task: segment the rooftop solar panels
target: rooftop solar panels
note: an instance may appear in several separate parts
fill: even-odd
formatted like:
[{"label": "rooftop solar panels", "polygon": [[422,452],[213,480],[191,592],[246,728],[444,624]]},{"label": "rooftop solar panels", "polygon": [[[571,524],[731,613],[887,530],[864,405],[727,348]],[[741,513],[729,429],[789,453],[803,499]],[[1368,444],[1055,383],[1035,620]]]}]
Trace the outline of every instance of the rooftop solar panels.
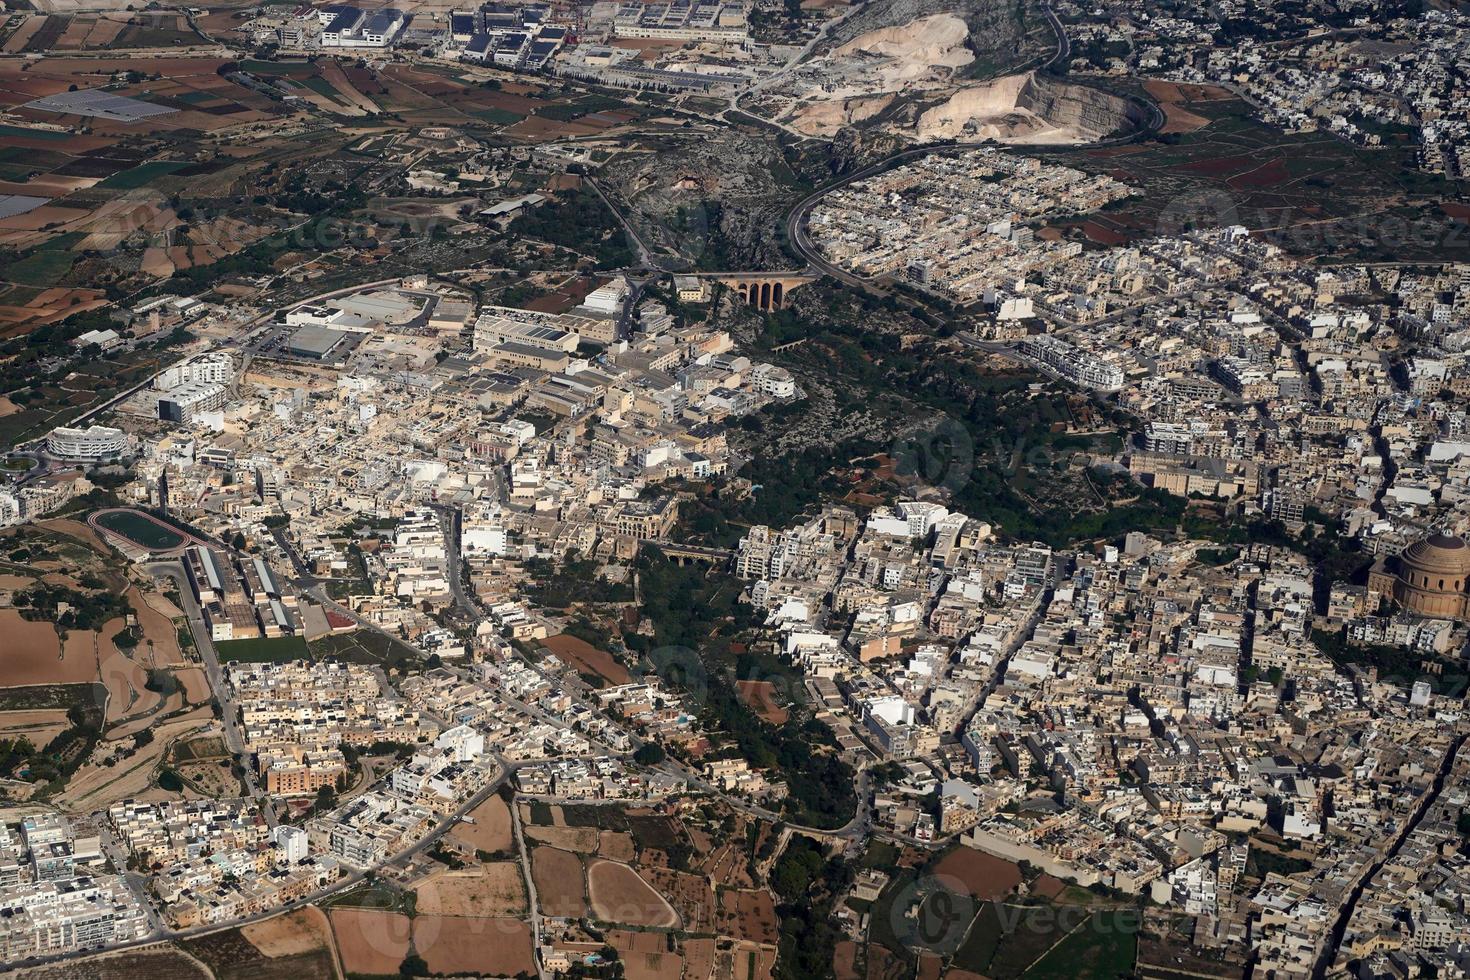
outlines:
[{"label": "rooftop solar panels", "polygon": [[37,99],[25,104],[25,108],[68,114],[102,118],[123,122],[132,122],[176,112],[177,110],[99,89],[85,89],[61,93]]}]

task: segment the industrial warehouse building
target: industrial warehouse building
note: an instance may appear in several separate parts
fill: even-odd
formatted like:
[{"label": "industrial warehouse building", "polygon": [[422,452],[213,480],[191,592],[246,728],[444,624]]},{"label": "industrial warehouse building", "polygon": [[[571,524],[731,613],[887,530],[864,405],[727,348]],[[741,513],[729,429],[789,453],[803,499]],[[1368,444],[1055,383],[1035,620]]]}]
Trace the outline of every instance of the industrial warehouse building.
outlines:
[{"label": "industrial warehouse building", "polygon": [[351,334],[347,332],[325,327],[308,325],[298,328],[286,342],[285,347],[287,353],[293,356],[322,361],[333,360],[333,354],[341,352]]}]

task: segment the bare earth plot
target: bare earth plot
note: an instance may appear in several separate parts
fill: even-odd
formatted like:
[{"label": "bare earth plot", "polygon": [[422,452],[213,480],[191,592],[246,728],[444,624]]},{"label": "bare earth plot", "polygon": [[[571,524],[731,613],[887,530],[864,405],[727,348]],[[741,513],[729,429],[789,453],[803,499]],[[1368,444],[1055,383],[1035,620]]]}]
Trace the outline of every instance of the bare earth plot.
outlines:
[{"label": "bare earth plot", "polygon": [[536,970],[529,927],[518,919],[489,917],[456,917],[420,914],[413,919],[414,948],[434,974],[467,974],[508,977],[520,974],[534,974]]},{"label": "bare earth plot", "polygon": [[497,917],[525,914],[527,903],[524,881],[518,863],[507,861],[487,864],[471,870],[442,872],[428,879],[417,888],[416,907],[419,913],[454,916],[479,915]]},{"label": "bare earth plot", "polygon": [[495,853],[509,850],[512,844],[511,821],[509,809],[504,800],[497,795],[493,795],[468,815],[474,820],[474,824],[462,823],[456,826],[452,832],[453,837],[474,849]]},{"label": "bare earth plot", "polygon": [[618,951],[628,980],[680,980],[683,973],[684,959],[680,954],[668,951],[665,936],[655,932],[638,932],[622,930],[608,930],[607,942]]},{"label": "bare earth plot", "polygon": [[15,609],[0,610],[0,635],[6,636],[6,656],[0,660],[0,687],[40,684],[80,683],[97,679],[97,664],[95,654],[89,657],[79,650],[72,656],[62,659],[60,639],[51,623],[25,620]]},{"label": "bare earth plot", "polygon": [[329,915],[345,972],[369,975],[396,975],[409,949],[411,923],[408,917],[402,914],[368,909],[334,908]]},{"label": "bare earth plot", "polygon": [[599,834],[596,828],[584,827],[549,827],[532,825],[525,828],[526,835],[529,839],[561,849],[590,855],[598,850],[599,842]]},{"label": "bare earth plot", "polygon": [[580,917],[586,913],[586,900],[581,859],[575,854],[552,847],[540,846],[531,851],[532,874],[542,913],[554,917]]},{"label": "bare earth plot", "polygon": [[678,925],[678,916],[665,900],[656,892],[629,865],[598,859],[589,863],[587,878],[594,913],[599,920],[629,925],[671,928]]},{"label": "bare earth plot", "polygon": [[324,913],[313,905],[274,918],[244,926],[240,932],[266,956],[273,958],[302,954],[324,948],[329,944],[329,924]]}]

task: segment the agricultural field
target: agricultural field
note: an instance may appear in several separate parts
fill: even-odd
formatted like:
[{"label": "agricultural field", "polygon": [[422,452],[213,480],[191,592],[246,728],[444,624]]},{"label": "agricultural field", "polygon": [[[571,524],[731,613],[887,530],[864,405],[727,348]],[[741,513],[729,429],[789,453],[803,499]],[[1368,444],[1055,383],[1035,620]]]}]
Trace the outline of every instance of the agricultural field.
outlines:
[{"label": "agricultural field", "polygon": [[641,872],[650,885],[671,905],[678,915],[685,930],[692,932],[714,932],[718,930],[717,898],[709,880],[705,876],[684,872],[675,871],[662,867],[643,867]]},{"label": "agricultural field", "polygon": [[313,908],[306,908],[257,923],[182,941],[181,946],[191,954],[207,964],[218,980],[334,980],[337,974],[323,913]]},{"label": "agricultural field", "polygon": [[665,900],[656,892],[628,865],[597,858],[587,864],[587,886],[594,916],[600,921],[632,926],[670,928],[678,926],[678,916]]},{"label": "agricultural field", "polygon": [[492,795],[468,814],[475,823],[460,823],[451,831],[451,836],[473,850],[496,854],[510,851],[513,844],[511,816],[507,802],[498,795]]},{"label": "agricultural field", "polygon": [[548,846],[538,846],[531,851],[532,874],[542,914],[553,917],[581,917],[587,913],[587,900],[582,861],[576,854]]},{"label": "agricultural field", "polygon": [[348,662],[396,668],[417,664],[421,659],[417,653],[404,644],[381,633],[365,629],[359,629],[351,632],[331,634],[312,640],[309,645],[310,658],[317,660],[331,658]]},{"label": "agricultural field", "polygon": [[28,15],[0,43],[0,50],[8,54],[93,51],[122,51],[130,49],[176,47],[202,41],[189,29],[185,17],[175,13],[137,12],[130,10],[79,13],[71,15],[61,13]]},{"label": "agricultural field", "polygon": [[1023,905],[983,901],[952,958],[952,968],[1003,980],[1038,977],[1052,978],[1075,977],[1104,980],[1132,973],[1140,922],[1136,908],[1096,908],[1047,902]]},{"label": "agricultural field", "polygon": [[1167,124],[1159,137],[1132,144],[1098,149],[1079,148],[1042,154],[1051,162],[1107,174],[1138,189],[1139,194],[1086,216],[1061,222],[1058,227],[1101,244],[1118,244],[1199,225],[1240,224],[1265,233],[1267,239],[1296,254],[1349,261],[1426,258],[1444,262],[1470,257],[1470,237],[1438,203],[1453,196],[1438,179],[1403,168],[1402,148],[1366,149],[1353,146],[1326,132],[1285,134],[1252,119],[1249,105],[1208,86],[1167,86],[1150,82],[1164,96]]},{"label": "agricultural field", "polygon": [[369,976],[398,974],[400,965],[408,954],[413,920],[400,913],[362,908],[332,907],[329,915],[343,969],[346,973]]},{"label": "agricultural field", "polygon": [[[334,216],[361,222],[363,236],[411,249],[428,236],[426,224],[398,213],[385,194],[368,210],[368,196],[387,190],[414,128],[399,124],[366,141],[340,124],[411,112],[414,127],[451,125],[471,138],[539,142],[552,135],[599,135],[618,131],[645,116],[648,108],[616,98],[573,94],[533,81],[504,84],[498,71],[398,64],[375,69],[337,59],[293,60],[228,59],[216,53],[149,58],[143,70],[129,58],[98,56],[96,50],[140,43],[174,44],[183,19],[173,13],[31,17],[2,44],[8,50],[50,50],[47,60],[0,66],[0,105],[14,120],[0,128],[0,194],[31,202],[0,218],[0,339],[105,307],[108,287],[136,289],[173,276],[202,287],[234,274],[273,272],[281,260],[315,261],[337,251],[350,260],[357,251],[339,239],[315,241],[312,231],[298,232],[319,209],[301,209],[303,189],[333,182]],[[73,98],[104,86],[149,115],[146,131],[125,120],[81,115],[37,100]],[[501,196],[537,189],[509,180],[499,184]],[[298,137],[293,130],[316,118],[329,125]],[[456,226],[457,204],[435,219]],[[348,152],[358,142],[374,147],[378,156]],[[74,125],[74,132],[35,128],[29,124]],[[484,253],[486,242],[466,239],[462,247]],[[67,49],[91,51],[87,58],[67,58]],[[473,188],[459,203],[475,204]]]},{"label": "agricultural field", "polygon": [[151,791],[170,741],[196,732],[207,721],[208,711],[196,708],[210,697],[202,670],[182,655],[173,604],[149,582],[131,581],[96,530],[78,521],[63,518],[7,529],[0,537],[0,588],[9,594],[10,608],[0,609],[0,627],[11,640],[0,663],[0,730],[8,737],[24,738],[28,749],[9,755],[2,777],[25,779],[69,806],[100,804]]},{"label": "agricultural field", "polygon": [[481,915],[499,917],[524,915],[527,910],[526,890],[519,863],[514,861],[492,862],[465,870],[440,872],[417,884],[415,907],[419,913],[452,916]]},{"label": "agricultural field", "polygon": [[723,933],[741,939],[764,944],[775,944],[779,937],[779,921],[776,915],[774,899],[770,892],[765,889],[740,890],[726,889],[720,892],[721,928]]},{"label": "agricultural field", "polygon": [[523,829],[528,840],[580,854],[593,854],[598,851],[600,844],[600,833],[596,828],[579,827],[531,825]]},{"label": "agricultural field", "polygon": [[590,674],[598,676],[611,685],[621,685],[629,682],[630,675],[626,667],[619,663],[606,651],[600,650],[578,637],[567,634],[558,634],[544,639],[540,642],[561,660],[575,668],[579,674]]},{"label": "agricultural field", "polygon": [[[606,937],[608,944],[617,950],[628,980],[679,980],[684,969],[685,957],[669,949],[664,936],[658,933],[621,930],[608,930]],[[691,978],[701,975],[690,973]]]},{"label": "agricultural field", "polygon": [[434,974],[468,974],[505,977],[536,972],[530,928],[519,919],[478,916],[472,917],[420,914],[413,919],[412,932],[414,948]]},{"label": "agricultural field", "polygon": [[996,901],[1013,892],[1022,882],[1021,870],[1015,863],[987,854],[971,847],[959,846],[949,851],[934,865],[933,874],[951,878],[965,888],[972,897],[987,901]]},{"label": "agricultural field", "polygon": [[197,961],[169,944],[158,945],[114,953],[106,953],[56,964],[27,968],[5,976],[10,980],[132,980],[144,976],[158,980],[211,980],[211,973]]},{"label": "agricultural field", "polygon": [[328,948],[330,924],[324,913],[314,907],[307,907],[242,927],[241,934],[265,956],[271,958],[304,954]]}]

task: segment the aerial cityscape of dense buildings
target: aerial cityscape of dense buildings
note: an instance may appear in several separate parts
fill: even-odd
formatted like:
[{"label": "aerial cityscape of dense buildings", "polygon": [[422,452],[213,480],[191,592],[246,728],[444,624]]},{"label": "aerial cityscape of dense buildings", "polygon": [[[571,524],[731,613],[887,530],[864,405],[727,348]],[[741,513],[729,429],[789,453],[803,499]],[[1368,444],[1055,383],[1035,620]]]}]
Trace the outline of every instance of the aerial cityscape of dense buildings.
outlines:
[{"label": "aerial cityscape of dense buildings", "polygon": [[1084,5],[1070,1],[634,2],[157,7],[33,0],[0,24],[0,980],[161,975],[215,980],[458,976],[588,980],[1006,980],[1450,978],[1470,972],[1470,277],[1465,14],[1447,5],[1356,0]]}]

